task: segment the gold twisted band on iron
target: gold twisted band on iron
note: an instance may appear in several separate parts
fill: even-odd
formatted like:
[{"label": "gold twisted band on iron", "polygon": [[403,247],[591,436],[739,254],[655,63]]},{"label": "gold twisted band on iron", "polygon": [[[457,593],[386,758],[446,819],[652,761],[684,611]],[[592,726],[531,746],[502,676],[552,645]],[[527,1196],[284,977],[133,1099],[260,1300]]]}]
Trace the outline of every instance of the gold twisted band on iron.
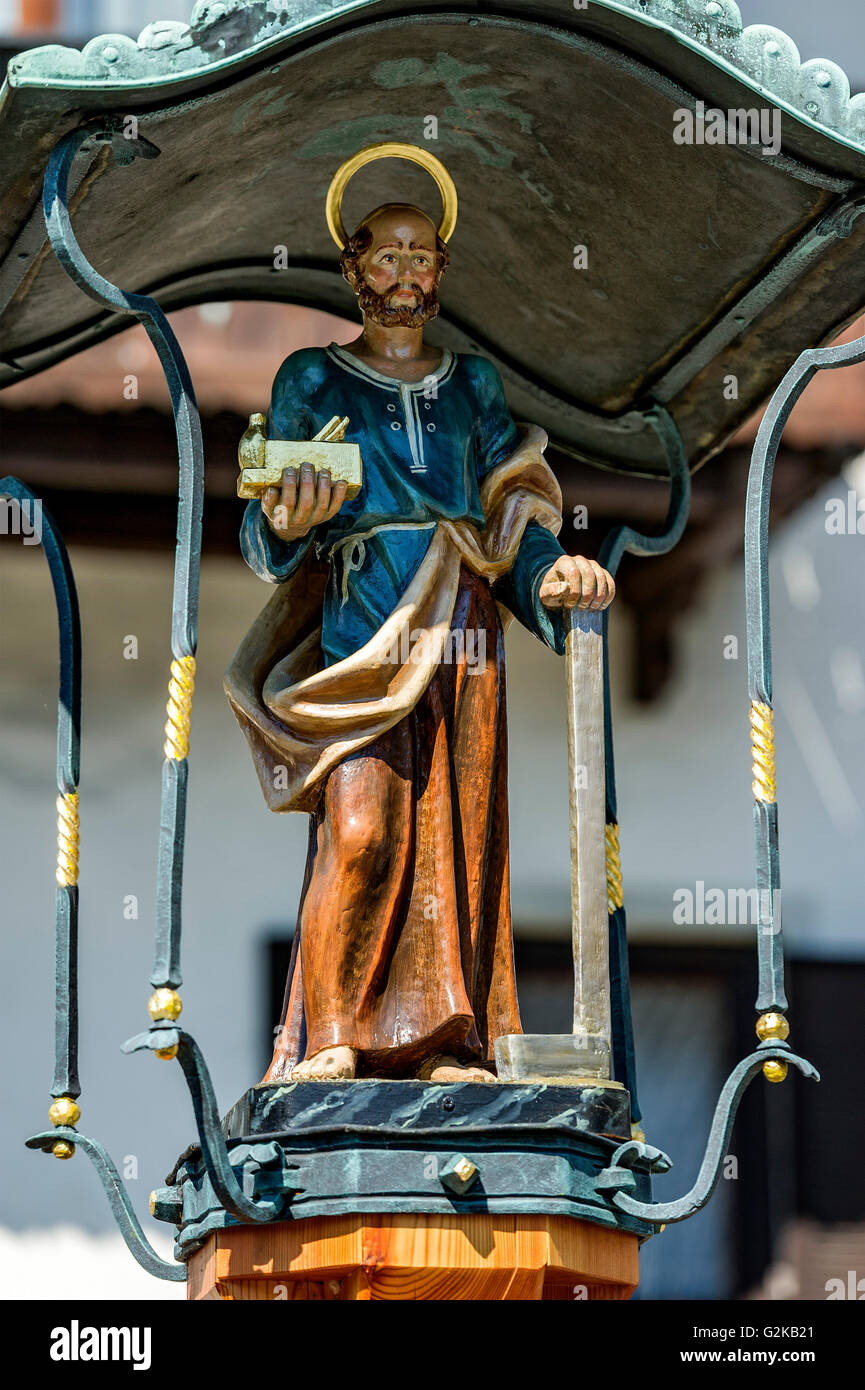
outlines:
[{"label": "gold twisted band on iron", "polygon": [[619,828],[617,823],[610,822],[605,825],[606,874],[608,901],[608,909],[610,913],[623,906],[623,884],[620,859],[619,838]]},{"label": "gold twisted band on iron", "polygon": [[164,730],[166,737],[164,748],[165,758],[174,761],[183,761],[188,755],[191,713],[196,665],[196,658],[192,655],[172,660],[167,709],[168,718]]},{"label": "gold twisted band on iron", "polygon": [[78,792],[59,794],[56,801],[58,842],[56,880],[59,886],[73,886],[77,884],[79,863],[79,825]]},{"label": "gold twisted band on iron", "polygon": [[753,795],[757,801],[771,804],[776,801],[776,772],[773,710],[768,704],[752,700],[749,715],[751,733],[752,753]]},{"label": "gold twisted band on iron", "polygon": [[331,181],[326,200],[326,218],[331,235],[342,252],[349,241],[342,219],[342,202],[346,187],[352,176],[365,165],[381,159],[394,158],[410,161],[425,169],[435,181],[442,199],[442,215],[438,228],[438,234],[444,242],[448,241],[456,226],[458,203],[456,188],[450,175],[440,160],[428,150],[410,143],[383,141],[367,146],[345,161],[339,168]]}]

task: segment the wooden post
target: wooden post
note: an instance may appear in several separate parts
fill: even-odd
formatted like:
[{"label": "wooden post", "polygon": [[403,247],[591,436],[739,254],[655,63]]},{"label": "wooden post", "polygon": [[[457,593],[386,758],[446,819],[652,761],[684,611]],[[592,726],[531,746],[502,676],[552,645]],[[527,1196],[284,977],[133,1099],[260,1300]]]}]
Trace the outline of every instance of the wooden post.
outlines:
[{"label": "wooden post", "polygon": [[353,1301],[459,1301],[622,1300],[630,1297],[638,1283],[638,1236],[559,1216],[474,1214],[465,1216],[403,1215],[347,1215],[305,1219],[262,1226],[233,1226],[213,1233],[189,1261],[189,1299],[281,1301],[316,1300]]}]

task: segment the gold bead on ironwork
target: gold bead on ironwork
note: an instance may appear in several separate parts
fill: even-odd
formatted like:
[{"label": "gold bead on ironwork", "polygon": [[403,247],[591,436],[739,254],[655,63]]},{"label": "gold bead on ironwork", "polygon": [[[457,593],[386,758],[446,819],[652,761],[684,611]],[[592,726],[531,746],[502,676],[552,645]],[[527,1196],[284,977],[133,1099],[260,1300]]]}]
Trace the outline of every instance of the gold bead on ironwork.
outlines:
[{"label": "gold bead on ironwork", "polygon": [[784,1081],[786,1077],[788,1068],[786,1062],[770,1059],[763,1064],[763,1073],[767,1080],[772,1083],[779,1083]]},{"label": "gold bead on ironwork", "polygon": [[55,1157],[62,1160],[70,1159],[74,1154],[76,1146],[68,1141],[62,1139],[55,1142],[52,1147],[52,1152]]},{"label": "gold bead on ironwork", "polygon": [[789,1023],[784,1015],[774,1011],[763,1014],[758,1020],[755,1026],[758,1038],[762,1041],[773,1039],[784,1041],[788,1038],[790,1031]]},{"label": "gold bead on ironwork", "polygon": [[182,1010],[182,1001],[176,990],[169,988],[159,988],[153,993],[148,1001],[148,1011],[151,1018],[154,1022],[165,1020],[173,1022],[178,1018]]},{"label": "gold bead on ironwork", "polygon": [[80,1118],[80,1109],[74,1100],[69,1097],[59,1097],[53,1101],[48,1113],[52,1126],[75,1126]]}]

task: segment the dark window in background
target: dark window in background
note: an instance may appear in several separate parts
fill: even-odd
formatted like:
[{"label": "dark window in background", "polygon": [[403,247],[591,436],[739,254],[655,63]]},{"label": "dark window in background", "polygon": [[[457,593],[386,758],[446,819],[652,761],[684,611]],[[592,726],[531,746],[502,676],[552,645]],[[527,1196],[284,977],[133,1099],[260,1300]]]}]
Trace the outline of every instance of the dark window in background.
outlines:
[{"label": "dark window in background", "polygon": [[822,1076],[819,1085],[802,1083],[794,1089],[797,1163],[796,1201],[798,1213],[824,1223],[865,1221],[865,1192],[861,1177],[865,1135],[865,962],[794,961],[791,970],[791,1046],[815,1065]]},{"label": "dark window in background", "polygon": [[[792,1046],[818,1068],[821,1083],[808,1083],[792,1072],[781,1086],[755,1079],[740,1106],[729,1151],[737,1162],[737,1178],[722,1179],[707,1209],[682,1224],[669,1227],[642,1247],[640,1298],[736,1298],[756,1288],[770,1264],[784,1224],[796,1215],[828,1224],[865,1220],[865,1197],[860,1172],[865,1133],[862,1077],[865,1073],[865,963],[794,960],[787,971]],[[632,997],[637,1051],[639,1092],[647,1140],[671,1154],[675,1167],[654,1183],[656,1200],[676,1199],[690,1188],[702,1158],[718,1096],[729,1071],[754,1045],[756,967],[753,951],[639,945],[631,948]],[[569,944],[516,937],[516,956],[521,1015],[525,1031],[568,1032],[572,1026],[573,975]],[[262,1075],[270,1059],[274,1027],[281,1013],[292,938],[273,932],[266,946],[266,993],[268,1005],[262,1051]]]},{"label": "dark window in background", "polygon": [[[632,1004],[637,1045],[639,1093],[647,1139],[674,1158],[673,1170],[655,1183],[655,1199],[676,1198],[688,1190],[698,1171],[718,1094],[728,1071],[727,1060],[731,1045],[731,1023],[726,976],[714,961],[705,961],[694,952],[659,952],[650,950],[632,973]],[[718,1188],[709,1207],[688,1222],[670,1226],[644,1244],[641,1251],[639,1297],[647,1299],[721,1299],[730,1297],[736,1282],[736,1195],[727,1181]],[[570,1032],[572,1028],[573,974],[570,947],[566,942],[544,943],[517,939],[516,947],[521,1020],[527,1032]],[[683,955],[687,954],[686,970],[677,969]]]}]

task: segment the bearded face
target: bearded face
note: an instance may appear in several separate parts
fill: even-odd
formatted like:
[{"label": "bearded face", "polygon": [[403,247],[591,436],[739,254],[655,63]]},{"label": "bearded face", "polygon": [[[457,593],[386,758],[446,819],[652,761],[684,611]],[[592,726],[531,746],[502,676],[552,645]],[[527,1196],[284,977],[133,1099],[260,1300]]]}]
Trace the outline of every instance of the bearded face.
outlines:
[{"label": "bearded face", "polygon": [[418,328],[435,317],[439,312],[438,284],[449,258],[447,249],[428,217],[416,208],[398,205],[386,205],[368,216],[350,239],[340,259],[342,273],[356,293],[359,306],[366,319],[381,326]]},{"label": "bearded face", "polygon": [[390,289],[380,294],[362,279],[356,289],[358,304],[362,313],[375,323],[385,327],[398,326],[419,327],[436,317],[439,311],[437,276],[436,282],[428,293],[424,293],[418,284],[412,281],[408,287],[415,296],[415,306],[399,303],[399,297],[403,292],[402,288],[397,291]]}]

